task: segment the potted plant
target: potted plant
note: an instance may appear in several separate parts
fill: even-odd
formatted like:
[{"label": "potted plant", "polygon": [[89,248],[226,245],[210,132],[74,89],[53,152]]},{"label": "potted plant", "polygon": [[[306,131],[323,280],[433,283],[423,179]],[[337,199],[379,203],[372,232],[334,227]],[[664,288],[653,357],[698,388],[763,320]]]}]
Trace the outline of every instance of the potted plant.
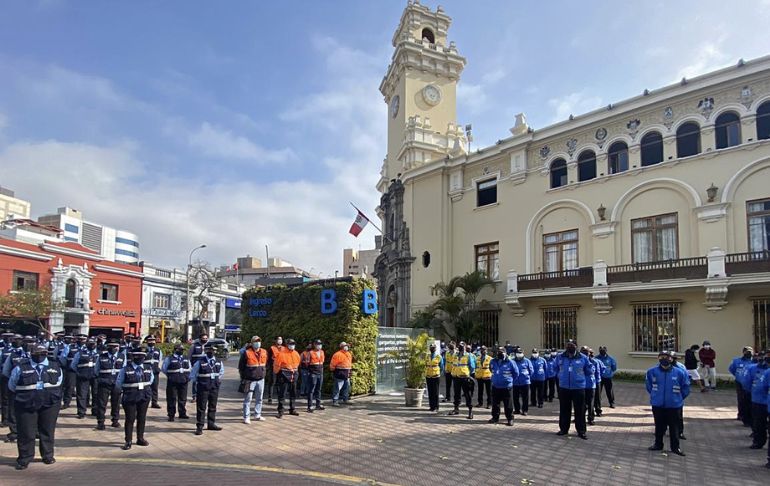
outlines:
[{"label": "potted plant", "polygon": [[421,407],[426,383],[425,373],[426,373],[429,344],[432,338],[426,333],[423,333],[415,339],[407,338],[406,347],[389,352],[389,358],[405,363],[405,404],[409,407]]}]

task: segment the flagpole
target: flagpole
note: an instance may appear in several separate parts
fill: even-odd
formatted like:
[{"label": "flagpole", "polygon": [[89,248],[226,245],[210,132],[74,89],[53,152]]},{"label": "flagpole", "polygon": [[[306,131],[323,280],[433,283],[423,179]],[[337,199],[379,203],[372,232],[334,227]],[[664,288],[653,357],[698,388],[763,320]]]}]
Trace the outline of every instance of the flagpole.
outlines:
[{"label": "flagpole", "polygon": [[350,201],[351,206],[355,208],[368,222],[372,224],[372,226],[380,232],[383,237],[387,238],[387,236],[385,236],[383,231],[376,225],[356,206],[351,202]]}]

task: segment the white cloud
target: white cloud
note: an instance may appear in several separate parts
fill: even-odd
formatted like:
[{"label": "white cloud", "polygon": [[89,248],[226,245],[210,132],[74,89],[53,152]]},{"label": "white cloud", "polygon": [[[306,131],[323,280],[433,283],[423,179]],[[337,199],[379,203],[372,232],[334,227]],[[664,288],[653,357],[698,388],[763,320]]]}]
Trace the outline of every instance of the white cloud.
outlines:
[{"label": "white cloud", "polygon": [[723,67],[731,61],[726,53],[722,50],[722,46],[725,40],[726,36],[721,36],[715,39],[707,41],[699,45],[691,59],[690,63],[680,69],[675,80],[677,81],[684,77],[691,78],[717,69]]},{"label": "white cloud", "polygon": [[551,121],[554,123],[565,120],[571,114],[576,116],[583,113],[599,108],[602,103],[601,97],[589,95],[583,92],[576,92],[557,98],[552,98],[548,100],[548,105],[554,109],[554,115]]},{"label": "white cloud", "polygon": [[457,93],[458,103],[468,111],[472,115],[478,114],[486,110],[488,106],[488,102],[487,91],[482,84],[474,84],[462,82],[458,84]]},{"label": "white cloud", "polygon": [[297,156],[291,149],[287,148],[276,150],[265,149],[245,137],[234,134],[229,130],[214,126],[207,122],[203,122],[198,128],[187,135],[187,140],[191,147],[201,150],[204,155],[212,157],[232,158],[246,160],[261,164],[270,163],[283,163],[296,160]]}]

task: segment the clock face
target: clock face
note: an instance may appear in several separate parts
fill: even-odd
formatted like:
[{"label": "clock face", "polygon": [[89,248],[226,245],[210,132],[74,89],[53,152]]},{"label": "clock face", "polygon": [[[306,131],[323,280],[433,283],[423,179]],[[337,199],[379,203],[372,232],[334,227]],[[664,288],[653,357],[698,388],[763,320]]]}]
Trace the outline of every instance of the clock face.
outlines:
[{"label": "clock face", "polygon": [[396,118],[397,115],[399,111],[400,97],[397,95],[392,98],[390,105],[390,113],[392,118]]},{"label": "clock face", "polygon": [[432,106],[437,105],[441,100],[441,92],[437,86],[433,85],[428,85],[423,88],[422,93],[423,98],[426,103]]}]

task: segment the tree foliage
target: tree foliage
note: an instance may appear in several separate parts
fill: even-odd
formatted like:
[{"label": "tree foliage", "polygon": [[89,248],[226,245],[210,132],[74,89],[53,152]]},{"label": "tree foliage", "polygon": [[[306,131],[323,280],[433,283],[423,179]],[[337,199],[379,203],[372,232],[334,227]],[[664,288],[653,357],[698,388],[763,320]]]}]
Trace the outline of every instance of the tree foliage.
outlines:
[{"label": "tree foliage", "polygon": [[496,291],[497,282],[487,277],[484,272],[477,270],[461,276],[455,276],[446,283],[440,282],[434,285],[431,289],[432,294],[438,298],[426,308],[416,313],[412,319],[411,324],[415,327],[431,329],[453,340],[473,341],[480,336],[481,326],[478,316],[478,296],[484,288],[490,287]]},{"label": "tree foliage", "polygon": [[63,303],[54,301],[52,297],[52,290],[50,286],[44,286],[37,289],[32,289],[15,291],[6,295],[0,295],[0,316],[23,319],[35,325],[43,332],[50,333],[43,321],[49,318],[51,313],[63,309]]},{"label": "tree foliage", "polygon": [[[377,314],[365,315],[362,309],[362,294],[365,289],[374,289],[374,283],[361,279],[355,279],[349,282],[340,282],[326,287],[336,289],[338,309],[334,314],[325,315],[321,313],[321,293],[325,286],[311,283],[304,286],[248,290],[244,295],[242,308],[243,318],[241,341],[248,342],[253,335],[260,335],[265,346],[271,345],[275,337],[294,338],[297,344],[296,350],[301,353],[307,344],[316,339],[323,340],[326,360],[323,389],[325,393],[330,392],[333,382],[328,366],[332,356],[338,350],[339,343],[344,341],[350,344],[350,350],[353,355],[353,366],[351,382],[351,394],[366,394],[374,391],[375,377],[377,325]],[[268,312],[265,317],[252,317],[250,313],[252,299],[271,299],[272,304],[264,304],[253,308]]]}]

